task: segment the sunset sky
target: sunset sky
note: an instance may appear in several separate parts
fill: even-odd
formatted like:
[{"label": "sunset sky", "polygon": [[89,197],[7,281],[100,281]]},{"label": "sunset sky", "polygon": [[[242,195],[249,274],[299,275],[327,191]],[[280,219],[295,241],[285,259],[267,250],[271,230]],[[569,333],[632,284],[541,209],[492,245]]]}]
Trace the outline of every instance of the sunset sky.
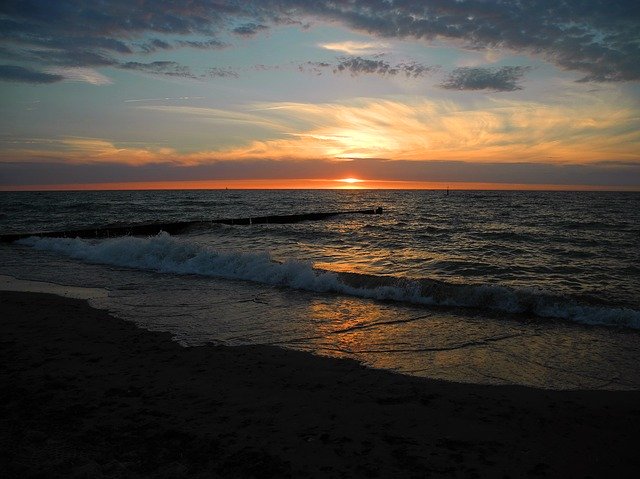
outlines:
[{"label": "sunset sky", "polygon": [[[0,189],[144,187],[411,187],[449,185],[459,187],[640,189],[640,3],[633,1],[350,0],[176,1],[113,0],[100,2],[74,0],[22,1],[4,0],[0,5]],[[334,181],[350,177],[367,181],[352,183]]]}]

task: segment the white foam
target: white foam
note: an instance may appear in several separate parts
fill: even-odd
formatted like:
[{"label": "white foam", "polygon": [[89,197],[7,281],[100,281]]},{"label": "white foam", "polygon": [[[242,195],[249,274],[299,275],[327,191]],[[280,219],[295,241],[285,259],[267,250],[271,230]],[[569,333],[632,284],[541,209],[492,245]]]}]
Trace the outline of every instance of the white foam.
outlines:
[{"label": "white foam", "polygon": [[581,305],[570,299],[559,298],[538,290],[526,289],[517,290],[499,285],[449,285],[442,283],[425,283],[401,280],[381,281],[378,285],[370,286],[371,281],[358,282],[352,278],[346,281],[337,273],[313,268],[312,262],[292,260],[281,263],[273,261],[269,253],[223,252],[183,239],[173,237],[166,233],[161,233],[156,236],[147,238],[125,237],[94,241],[80,239],[31,237],[17,242],[38,249],[56,252],[84,261],[149,270],[166,273],[193,274],[230,279],[246,280],[310,291],[339,293],[373,299],[402,301],[420,304],[471,307],[516,313],[530,313],[541,317],[558,318],[589,324],[632,327],[640,330],[640,312],[631,309]]}]

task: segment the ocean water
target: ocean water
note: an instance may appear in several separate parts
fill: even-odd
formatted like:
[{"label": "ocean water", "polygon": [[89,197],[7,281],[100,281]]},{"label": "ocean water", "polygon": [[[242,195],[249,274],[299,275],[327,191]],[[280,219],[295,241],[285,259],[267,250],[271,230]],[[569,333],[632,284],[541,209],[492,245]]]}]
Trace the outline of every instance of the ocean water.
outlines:
[{"label": "ocean water", "polygon": [[229,344],[270,344],[356,359],[368,365],[437,379],[496,384],[519,384],[550,388],[640,389],[640,193],[597,192],[504,192],[339,190],[303,191],[197,191],[0,193],[0,234],[51,231],[119,225],[348,210],[383,207],[383,215],[348,215],[315,222],[235,226],[202,225],[178,236],[126,237],[92,240],[73,238],[31,238],[0,246],[0,274],[75,286],[106,288],[109,296],[92,300],[94,304],[151,329],[168,330],[186,346],[206,342]]}]

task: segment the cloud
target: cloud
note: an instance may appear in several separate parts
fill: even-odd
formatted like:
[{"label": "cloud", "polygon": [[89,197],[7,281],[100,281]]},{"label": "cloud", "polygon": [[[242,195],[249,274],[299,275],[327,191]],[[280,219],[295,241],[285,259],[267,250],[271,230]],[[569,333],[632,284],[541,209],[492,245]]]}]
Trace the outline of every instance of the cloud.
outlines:
[{"label": "cloud", "polygon": [[[320,62],[309,61],[299,64],[297,67],[300,72],[310,72],[316,75],[322,75],[327,68],[332,68],[332,64],[328,62]],[[262,70],[266,70],[271,67],[262,66],[257,69]]]},{"label": "cloud", "polygon": [[113,83],[111,79],[93,69],[78,67],[58,67],[49,69],[48,73],[64,77],[65,81],[83,82],[95,85],[107,85]]},{"label": "cloud", "polygon": [[[248,10],[232,5],[228,2],[207,2],[200,0],[185,3],[169,1],[145,2],[132,9],[130,0],[108,0],[104,2],[86,2],[82,0],[58,0],[54,2],[23,2],[19,0],[8,0],[0,3],[0,40],[4,45],[2,55],[26,61],[34,61],[47,65],[85,67],[114,65],[122,62],[121,55],[129,55],[138,51],[149,52],[171,49],[173,45],[164,37],[187,36],[210,37],[232,19],[248,15]],[[197,48],[216,48],[222,45],[216,40],[184,39],[176,45]],[[156,37],[141,44],[140,40],[151,34]]]},{"label": "cloud", "polygon": [[103,52],[80,49],[68,50],[61,50],[34,48],[30,48],[22,49],[18,52],[5,48],[0,56],[21,61],[27,61],[49,66],[78,67],[104,67],[117,65],[118,61],[111,56]]},{"label": "cloud", "polygon": [[[187,106],[163,105],[144,105],[137,108],[141,110],[166,113],[178,115],[211,123],[230,124],[240,124],[268,129],[274,131],[291,131],[291,127],[284,122],[263,111],[257,113],[237,111],[232,111],[205,107]],[[139,100],[142,101],[150,101],[148,100]]]},{"label": "cloud", "polygon": [[415,78],[424,76],[431,73],[439,68],[438,66],[429,66],[416,62],[412,62],[391,64],[385,60],[378,58],[371,59],[358,56],[344,56],[338,58],[336,62],[332,63],[326,62],[307,62],[298,66],[301,71],[310,71],[317,74],[322,74],[324,69],[330,69],[335,73],[348,72],[353,76],[357,76],[363,74],[374,74],[384,76],[394,76],[399,74],[403,74],[407,77],[411,77]]},{"label": "cloud", "polygon": [[168,101],[181,101],[190,100],[203,99],[206,97],[198,96],[185,96],[181,97],[170,97],[156,98],[134,99],[127,99],[122,101],[126,103],[139,102],[145,102]]},{"label": "cloud", "polygon": [[140,47],[143,53],[149,54],[164,50],[171,50],[177,47],[181,47],[194,48],[204,50],[212,49],[214,50],[226,48],[230,45],[214,38],[206,40],[177,40],[172,43],[159,39],[154,39],[141,44]]},{"label": "cloud", "polygon": [[506,66],[498,68],[468,67],[455,68],[440,85],[443,88],[453,90],[487,90],[499,92],[513,91],[523,89],[518,83],[522,78],[531,68],[527,66]]},{"label": "cloud", "polygon": [[455,1],[427,0],[271,0],[219,1],[195,0],[188,2],[165,0],[143,2],[132,9],[130,0],[111,0],[103,2],[87,2],[83,0],[60,0],[48,2],[6,0],[0,3],[0,39],[4,44],[5,58],[36,61],[46,65],[88,67],[121,63],[121,56],[133,53],[142,39],[151,35],[166,43],[168,37],[210,37],[230,31],[249,37],[273,24],[306,25],[308,21],[338,23],[357,31],[376,37],[375,41],[410,38],[427,42],[451,42],[459,47],[480,50],[506,50],[536,55],[564,69],[581,72],[583,81],[640,81],[640,44],[637,33],[640,16],[637,0],[598,0],[587,2],[539,0],[517,2],[465,0]]},{"label": "cloud", "polygon": [[437,101],[410,97],[403,100],[361,99],[344,102],[320,104],[278,102],[256,105],[252,114],[263,114],[292,126],[285,134],[216,153],[218,159],[285,158],[309,159],[316,158],[385,158],[397,160],[453,160],[507,162],[522,161],[575,163],[608,160],[640,162],[640,120],[633,106],[626,106],[613,96],[605,99],[585,95],[571,98],[559,99],[551,104],[490,98],[479,99],[472,105],[463,105],[448,101]]},{"label": "cloud", "polygon": [[260,32],[269,29],[269,27],[265,25],[261,24],[252,23],[248,23],[237,27],[232,30],[232,32],[238,35],[248,37],[254,36]]},{"label": "cloud", "polygon": [[63,80],[64,76],[58,74],[42,72],[14,65],[0,65],[0,81],[28,83],[42,84],[58,82]]},{"label": "cloud", "polygon": [[368,59],[357,56],[355,57],[342,57],[338,59],[338,63],[334,67],[334,72],[339,72],[348,71],[354,76],[361,74],[369,74],[394,75],[398,73],[398,70],[394,68],[386,61],[377,59]]},{"label": "cloud", "polygon": [[238,78],[239,74],[235,70],[216,67],[213,67],[208,70],[205,75],[209,77],[228,78]]},{"label": "cloud", "polygon": [[140,71],[146,73],[187,78],[196,78],[196,76],[192,73],[188,67],[172,61],[155,61],[147,63],[135,62],[128,62],[120,64],[119,67],[123,69]]},{"label": "cloud", "polygon": [[233,161],[266,158],[277,160],[323,160],[380,158],[408,161],[462,161],[482,163],[520,163],[577,164],[597,163],[603,166],[608,162],[640,164],[640,119],[634,106],[623,103],[615,94],[603,98],[587,94],[570,97],[560,97],[550,104],[485,97],[464,103],[408,97],[383,100],[370,98],[321,104],[286,102],[276,102],[247,105],[241,112],[184,105],[140,105],[137,109],[154,114],[176,114],[176,122],[189,121],[233,126],[240,131],[246,128],[254,141],[238,140],[231,147],[183,153],[170,148],[158,149],[116,144],[102,140],[71,138],[58,142],[57,146],[10,143],[0,149],[0,161],[18,161],[121,162],[131,164],[162,162],[190,165],[226,160]]},{"label": "cloud", "polygon": [[640,80],[640,63],[634,60],[640,57],[640,44],[637,40],[637,26],[640,19],[640,11],[635,0],[624,0],[577,2],[534,0],[523,2],[440,1],[407,0],[402,2],[372,2],[368,0],[354,0],[347,2],[293,0],[279,4],[329,21],[340,22],[356,30],[386,38],[412,38],[430,41],[455,40],[461,46],[480,50],[498,48],[538,55],[563,68],[584,73],[583,81],[617,81]]},{"label": "cloud", "polygon": [[169,50],[174,47],[169,43],[160,39],[153,39],[141,45],[143,52],[148,53],[152,53],[159,50]]},{"label": "cloud", "polygon": [[640,164],[605,166],[594,164],[562,165],[526,162],[508,164],[500,163],[485,163],[481,164],[459,161],[392,161],[372,159],[341,162],[322,160],[274,160],[264,159],[242,160],[211,160],[205,163],[185,165],[166,161],[137,165],[110,162],[75,164],[37,161],[17,163],[0,163],[0,187],[28,185],[43,185],[95,183],[196,181],[217,180],[304,179],[308,178],[331,179],[353,176],[376,181],[415,181],[446,183],[453,182],[518,184],[527,185],[572,185],[624,187],[637,189],[640,184]]},{"label": "cloud", "polygon": [[281,69],[281,65],[271,65],[261,64],[251,65],[251,69],[255,71],[272,71],[279,70]]},{"label": "cloud", "polygon": [[366,74],[395,75],[398,71],[391,66],[388,62],[381,60],[368,59],[355,56],[357,57],[343,57],[339,58],[337,64],[333,67],[335,72],[341,72],[345,71],[350,72],[352,76],[356,76],[360,74]]},{"label": "cloud", "polygon": [[374,52],[379,52],[388,49],[388,43],[380,42],[371,42],[349,41],[342,41],[344,42],[324,43],[317,44],[319,47],[328,50],[342,52],[351,55],[368,54]]},{"label": "cloud", "polygon": [[188,41],[178,41],[178,45],[185,47],[188,47],[200,49],[221,49],[226,48],[230,45],[224,42],[215,39],[211,39],[204,41],[196,41],[192,40]]}]

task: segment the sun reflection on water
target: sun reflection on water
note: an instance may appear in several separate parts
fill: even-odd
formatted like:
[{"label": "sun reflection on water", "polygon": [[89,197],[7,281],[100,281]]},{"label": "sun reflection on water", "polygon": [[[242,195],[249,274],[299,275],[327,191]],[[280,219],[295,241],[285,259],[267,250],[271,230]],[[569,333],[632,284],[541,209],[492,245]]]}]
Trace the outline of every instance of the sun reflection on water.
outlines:
[{"label": "sun reflection on water", "polygon": [[391,345],[398,347],[408,344],[406,336],[408,330],[401,324],[393,324],[399,319],[398,310],[391,309],[385,304],[349,298],[342,298],[336,301],[333,297],[333,301],[317,299],[311,302],[309,306],[309,317],[315,328],[314,335],[316,336],[315,345],[322,353],[332,356],[345,357],[368,361],[371,354],[375,355],[375,367],[390,369],[395,369],[396,353],[384,351]]}]

